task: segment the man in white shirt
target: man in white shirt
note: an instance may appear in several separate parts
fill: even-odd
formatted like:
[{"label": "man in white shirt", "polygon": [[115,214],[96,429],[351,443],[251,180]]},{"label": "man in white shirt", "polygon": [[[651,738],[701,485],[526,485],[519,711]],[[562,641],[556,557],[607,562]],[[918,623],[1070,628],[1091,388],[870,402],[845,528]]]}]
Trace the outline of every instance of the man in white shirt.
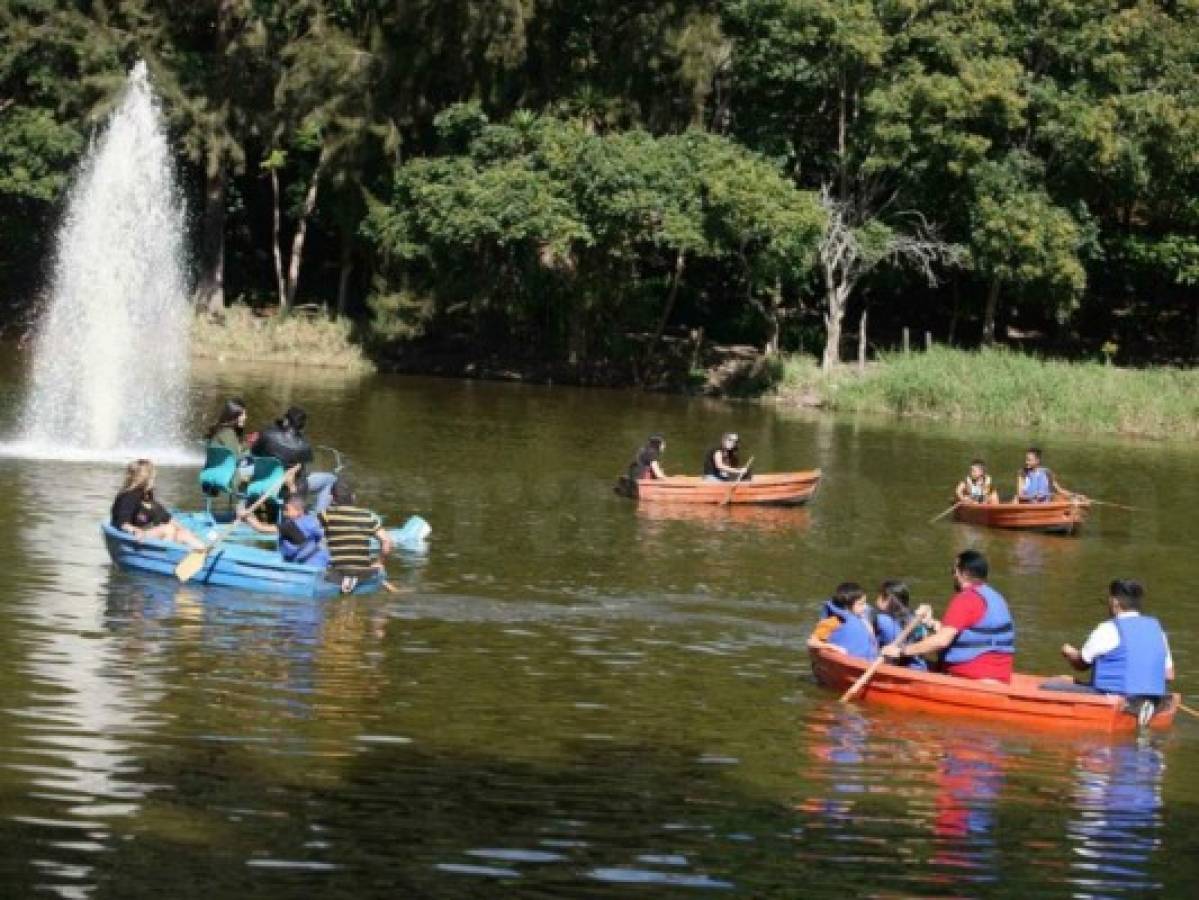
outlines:
[{"label": "man in white shirt", "polygon": [[1146,718],[1152,715],[1154,704],[1167,694],[1166,682],[1174,679],[1174,666],[1166,635],[1157,619],[1142,613],[1144,590],[1139,582],[1129,579],[1116,579],[1109,586],[1108,606],[1112,617],[1095,628],[1080,651],[1068,643],[1061,647],[1062,656],[1078,671],[1093,669],[1090,684],[1079,684],[1066,679],[1043,683],[1045,689],[1121,695],[1135,700],[1150,699],[1149,711],[1145,713],[1144,704],[1138,704]]}]

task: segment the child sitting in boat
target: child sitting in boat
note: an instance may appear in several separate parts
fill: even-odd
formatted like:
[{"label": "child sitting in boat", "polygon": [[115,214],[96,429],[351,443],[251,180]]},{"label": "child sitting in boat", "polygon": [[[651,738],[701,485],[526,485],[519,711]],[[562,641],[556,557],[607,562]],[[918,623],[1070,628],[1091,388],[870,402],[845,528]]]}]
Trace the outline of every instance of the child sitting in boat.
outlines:
[{"label": "child sitting in boat", "polygon": [[[889,579],[882,582],[875,599],[874,629],[879,644],[885,646],[897,640],[903,629],[916,614],[910,608],[910,592],[908,586],[901,580]],[[898,662],[910,668],[927,671],[928,666],[924,659],[918,656],[900,658]],[[909,638],[914,641],[923,639],[929,632],[923,623],[913,629]]]},{"label": "child sitting in boat", "polygon": [[869,609],[864,590],[856,583],[847,581],[837,586],[832,597],[825,601],[823,608],[824,617],[814,630],[808,640],[808,647],[830,647],[860,659],[872,661],[878,656],[879,646],[873,630],[865,618]]},{"label": "child sitting in boat", "polygon": [[205,543],[186,528],[174,521],[170,513],[155,499],[154,488],[156,473],[154,464],[149,459],[138,459],[128,464],[122,488],[114,500],[111,511],[111,525],[131,535],[137,540],[153,539],[181,544],[193,549],[205,549]]},{"label": "child sitting in boat", "polygon": [[974,459],[971,463],[967,476],[957,485],[955,493],[956,498],[959,503],[992,504],[999,502],[998,494],[989,475],[984,461],[980,459]]}]

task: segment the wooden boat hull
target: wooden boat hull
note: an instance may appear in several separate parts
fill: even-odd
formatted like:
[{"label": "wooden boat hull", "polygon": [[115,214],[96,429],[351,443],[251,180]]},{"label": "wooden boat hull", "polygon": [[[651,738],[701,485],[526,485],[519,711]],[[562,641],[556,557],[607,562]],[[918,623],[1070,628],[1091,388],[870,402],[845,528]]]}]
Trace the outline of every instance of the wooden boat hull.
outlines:
[{"label": "wooden boat hull", "polygon": [[[899,709],[1017,724],[1024,728],[1066,731],[1116,733],[1137,731],[1136,718],[1123,711],[1124,699],[1115,696],[1046,691],[1038,687],[1046,678],[1040,676],[1015,674],[1010,685],[978,681],[884,664],[880,666],[858,697],[866,702]],[[844,692],[869,666],[866,662],[828,648],[809,648],[814,674],[822,685]],[[1172,725],[1180,697],[1175,693],[1150,721],[1150,728],[1165,729]]]},{"label": "wooden boat hull", "polygon": [[[227,541],[208,554],[202,569],[188,581],[192,584],[220,586],[264,593],[302,597],[332,596],[340,593],[340,583],[328,577],[325,569],[282,561],[277,551]],[[100,527],[111,559],[122,568],[175,578],[174,569],[190,550],[181,545],[157,540],[136,541],[132,536],[105,523]],[[380,588],[383,579],[381,575],[360,579],[354,594],[372,593]]]},{"label": "wooden boat hull", "polygon": [[622,476],[616,487],[617,493],[644,502],[661,503],[721,505],[725,503],[743,505],[797,506],[809,502],[818,488],[821,478],[821,470],[755,475],[751,480],[738,483],[710,481],[698,477],[674,476],[663,479],[634,481]]},{"label": "wooden boat hull", "polygon": [[1090,505],[1087,501],[1055,500],[1045,503],[963,504],[955,508],[955,520],[961,523],[986,527],[1035,531],[1047,533],[1072,534],[1080,528],[1089,513]]}]

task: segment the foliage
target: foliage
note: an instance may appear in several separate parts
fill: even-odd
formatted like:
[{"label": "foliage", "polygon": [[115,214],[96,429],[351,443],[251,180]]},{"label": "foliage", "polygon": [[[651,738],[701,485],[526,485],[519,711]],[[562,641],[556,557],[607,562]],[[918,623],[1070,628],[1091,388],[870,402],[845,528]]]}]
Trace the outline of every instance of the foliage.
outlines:
[{"label": "foliage", "polygon": [[[1002,338],[1006,324],[1051,336],[1057,350],[1091,356],[1110,340],[1145,359],[1199,359],[1199,50],[1199,8],[1193,0],[985,0],[921,3],[910,0],[411,0],[127,0],[93,3],[8,0],[0,12],[0,240],[0,291],[12,319],[27,314],[78,157],[135,59],[146,58],[176,142],[196,229],[197,301],[219,311],[225,294],[275,292],[282,303],[337,296],[337,309],[375,322],[380,339],[462,340],[556,357],[649,359],[660,332],[702,326],[707,336],[777,349],[820,327],[835,351],[841,324],[868,308],[877,343],[892,343],[902,325],[949,326],[955,340]],[[866,265],[834,289],[812,274],[829,218],[814,200],[823,189],[836,208],[855,211],[848,224]],[[896,246],[934,237],[953,251],[916,266]]]}]

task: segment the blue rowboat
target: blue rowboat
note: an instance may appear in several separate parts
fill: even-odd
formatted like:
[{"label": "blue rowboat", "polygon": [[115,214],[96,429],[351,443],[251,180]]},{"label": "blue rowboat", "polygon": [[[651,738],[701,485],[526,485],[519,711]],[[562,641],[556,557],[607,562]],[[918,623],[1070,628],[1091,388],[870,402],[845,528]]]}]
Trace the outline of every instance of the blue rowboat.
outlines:
[{"label": "blue rowboat", "polygon": [[[204,585],[214,585],[266,593],[304,597],[318,597],[340,594],[340,578],[331,578],[326,569],[283,561],[276,550],[226,541],[212,550],[205,559],[203,567],[189,582]],[[111,558],[121,568],[162,575],[175,579],[175,568],[190,551],[182,545],[158,540],[137,540],[131,535],[104,522],[101,530]],[[360,579],[353,593],[364,594],[378,590],[384,580],[381,573]]]}]

